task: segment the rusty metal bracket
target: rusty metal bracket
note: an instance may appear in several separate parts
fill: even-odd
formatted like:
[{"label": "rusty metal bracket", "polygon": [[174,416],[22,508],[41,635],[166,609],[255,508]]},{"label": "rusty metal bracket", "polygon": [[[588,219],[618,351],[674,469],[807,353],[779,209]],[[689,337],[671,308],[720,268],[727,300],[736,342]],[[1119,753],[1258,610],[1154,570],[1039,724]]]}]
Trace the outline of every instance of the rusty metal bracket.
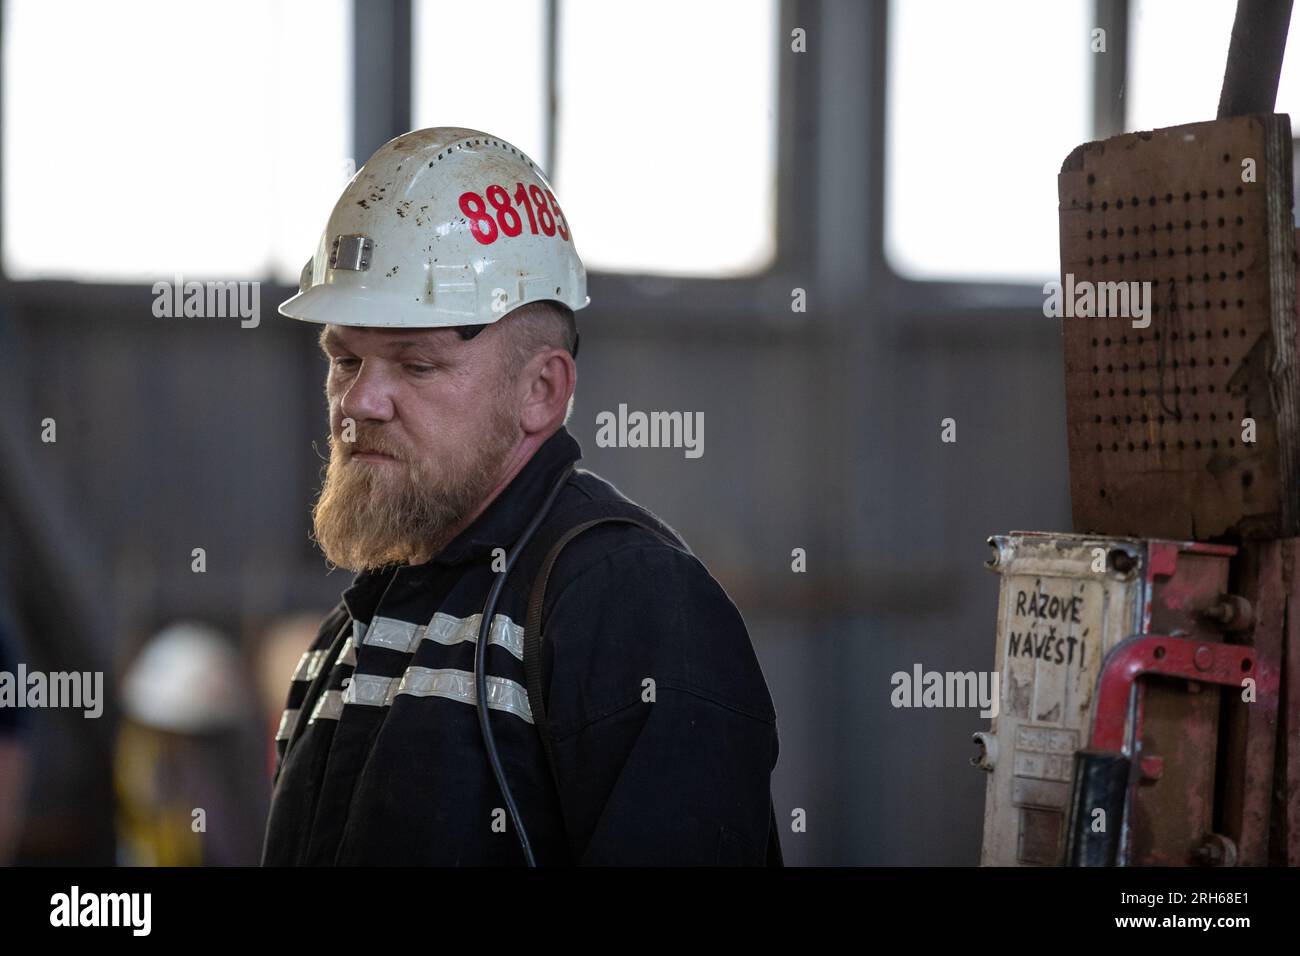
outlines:
[{"label": "rusty metal bracket", "polygon": [[[1111,649],[1099,675],[1090,747],[1077,752],[1067,843],[1066,863],[1073,866],[1105,866],[1117,864],[1126,833],[1129,798],[1133,784],[1132,759],[1143,756],[1135,753],[1138,717],[1137,684],[1142,677],[1166,677],[1227,686],[1239,686],[1256,671],[1256,655],[1252,647],[1165,635],[1134,635]],[[1154,759],[1143,757],[1138,778],[1157,779],[1163,769]]]},{"label": "rusty metal bracket", "polygon": [[1225,685],[1240,686],[1243,678],[1254,676],[1255,654],[1251,647],[1160,635],[1136,635],[1119,644],[1108,654],[1098,680],[1098,692],[1091,739],[1091,749],[1132,756],[1131,743],[1127,738],[1131,692],[1137,680],[1145,676],[1162,676]]}]

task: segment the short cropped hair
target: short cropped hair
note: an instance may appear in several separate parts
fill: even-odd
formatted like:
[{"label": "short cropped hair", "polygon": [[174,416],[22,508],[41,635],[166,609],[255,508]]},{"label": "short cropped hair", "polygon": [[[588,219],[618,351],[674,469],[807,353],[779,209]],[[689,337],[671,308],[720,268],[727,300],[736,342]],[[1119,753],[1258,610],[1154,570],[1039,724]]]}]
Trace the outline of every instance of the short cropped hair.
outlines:
[{"label": "short cropped hair", "polygon": [[[578,342],[575,313],[563,303],[552,300],[538,300],[519,307],[508,313],[505,318],[511,320],[510,330],[515,333],[517,350],[516,363],[520,369],[537,351],[552,347],[563,348],[576,358]],[[469,340],[474,338],[488,327],[486,323],[455,327],[462,339]]]},{"label": "short cropped hair", "polygon": [[546,349],[559,348],[574,354],[577,344],[576,318],[573,311],[562,303],[551,300],[538,300],[514,309],[502,320],[505,324],[503,331],[507,332],[507,359],[509,372],[516,375],[533,356]]},{"label": "short cropped hair", "polygon": [[[540,352],[553,348],[563,349],[576,357],[578,337],[574,312],[564,304],[553,300],[539,300],[519,307],[508,313],[498,324],[504,336],[502,344],[503,352],[502,371],[507,380],[517,377],[527,363]],[[570,395],[563,422],[567,423],[573,413],[575,396]]]}]

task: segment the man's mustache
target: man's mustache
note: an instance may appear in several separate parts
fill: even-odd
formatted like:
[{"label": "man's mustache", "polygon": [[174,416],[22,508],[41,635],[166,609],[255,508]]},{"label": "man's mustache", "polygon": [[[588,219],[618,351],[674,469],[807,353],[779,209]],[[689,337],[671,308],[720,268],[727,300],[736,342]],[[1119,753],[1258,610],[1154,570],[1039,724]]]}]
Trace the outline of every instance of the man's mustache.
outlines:
[{"label": "man's mustache", "polygon": [[404,458],[403,449],[376,433],[358,434],[353,442],[336,441],[337,446],[343,448],[347,457],[357,454],[381,454],[400,460]]}]

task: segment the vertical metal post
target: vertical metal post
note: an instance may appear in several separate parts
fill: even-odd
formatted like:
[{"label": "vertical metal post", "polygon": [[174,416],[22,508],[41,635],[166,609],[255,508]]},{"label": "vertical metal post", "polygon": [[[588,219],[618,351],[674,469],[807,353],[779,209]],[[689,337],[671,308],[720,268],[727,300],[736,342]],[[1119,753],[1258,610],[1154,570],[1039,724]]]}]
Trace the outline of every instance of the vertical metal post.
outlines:
[{"label": "vertical metal post", "polygon": [[558,127],[558,42],[559,0],[546,0],[545,19],[545,39],[544,64],[546,89],[545,94],[545,149],[543,159],[546,175],[553,182],[557,181]]},{"label": "vertical metal post", "polygon": [[409,130],[411,125],[412,49],[412,0],[354,0],[353,9],[353,83],[354,95],[353,118],[353,148],[358,167],[383,143]]},{"label": "vertical metal post", "polygon": [[1129,0],[1095,0],[1093,28],[1105,29],[1106,48],[1104,53],[1093,53],[1093,89],[1092,122],[1093,135],[1098,141],[1124,133],[1126,124],[1125,95],[1128,56]]},{"label": "vertical metal post", "polygon": [[1217,117],[1224,118],[1255,113],[1273,113],[1292,8],[1292,0],[1238,0]]}]

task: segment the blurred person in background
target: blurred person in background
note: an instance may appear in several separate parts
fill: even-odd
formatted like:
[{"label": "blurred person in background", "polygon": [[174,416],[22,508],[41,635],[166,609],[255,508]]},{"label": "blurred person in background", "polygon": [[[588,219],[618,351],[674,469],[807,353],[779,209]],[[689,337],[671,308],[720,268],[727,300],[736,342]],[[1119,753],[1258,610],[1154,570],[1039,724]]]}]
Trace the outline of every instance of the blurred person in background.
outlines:
[{"label": "blurred person in background", "polygon": [[125,672],[121,687],[122,716],[114,761],[114,780],[117,797],[119,863],[131,866],[179,866],[247,864],[256,862],[259,818],[244,743],[256,737],[255,696],[248,691],[247,668],[231,640],[218,630],[202,623],[181,621],[168,626],[149,640]]}]

